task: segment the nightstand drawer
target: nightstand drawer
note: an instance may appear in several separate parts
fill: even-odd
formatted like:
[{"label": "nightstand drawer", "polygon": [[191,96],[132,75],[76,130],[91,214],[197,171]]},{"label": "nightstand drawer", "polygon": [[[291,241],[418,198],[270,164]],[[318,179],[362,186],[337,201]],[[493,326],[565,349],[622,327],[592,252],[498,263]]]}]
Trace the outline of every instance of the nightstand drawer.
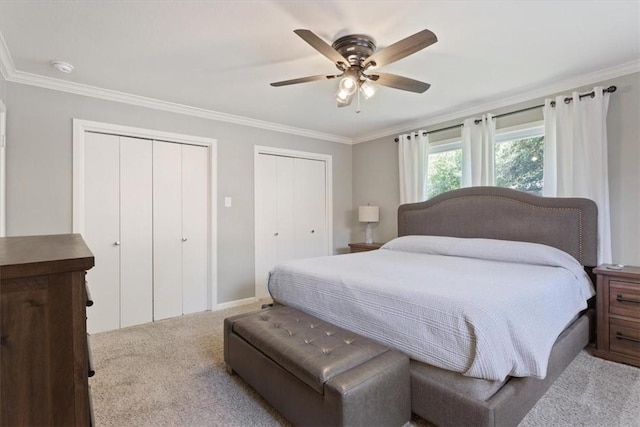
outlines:
[{"label": "nightstand drawer", "polygon": [[609,290],[609,313],[616,315],[625,316],[633,318],[640,319],[640,287],[636,284],[621,281],[611,280]]},{"label": "nightstand drawer", "polygon": [[610,326],[609,347],[610,351],[623,354],[634,357],[640,357],[640,325],[637,323],[614,319],[610,319]]}]

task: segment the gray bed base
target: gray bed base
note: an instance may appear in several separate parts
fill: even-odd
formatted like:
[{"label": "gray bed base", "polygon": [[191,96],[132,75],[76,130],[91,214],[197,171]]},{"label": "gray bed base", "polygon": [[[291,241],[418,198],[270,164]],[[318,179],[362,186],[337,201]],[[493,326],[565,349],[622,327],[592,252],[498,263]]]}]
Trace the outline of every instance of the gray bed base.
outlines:
[{"label": "gray bed base", "polygon": [[410,365],[411,373],[412,411],[429,421],[439,426],[516,426],[527,414],[575,357],[588,343],[592,338],[590,331],[590,321],[595,317],[591,311],[580,317],[561,334],[552,350],[546,377],[542,380],[531,377],[520,378],[508,377],[506,381],[498,382],[471,378],[412,360]]}]

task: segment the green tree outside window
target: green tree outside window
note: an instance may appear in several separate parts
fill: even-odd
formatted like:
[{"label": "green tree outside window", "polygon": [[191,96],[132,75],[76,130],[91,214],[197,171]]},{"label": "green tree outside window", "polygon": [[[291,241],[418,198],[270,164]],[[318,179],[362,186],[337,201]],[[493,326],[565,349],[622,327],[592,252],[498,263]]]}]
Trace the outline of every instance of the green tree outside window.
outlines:
[{"label": "green tree outside window", "polygon": [[526,138],[503,142],[496,144],[495,151],[495,171],[496,185],[502,187],[506,187],[525,192],[541,195],[543,183],[543,170],[544,136]]}]

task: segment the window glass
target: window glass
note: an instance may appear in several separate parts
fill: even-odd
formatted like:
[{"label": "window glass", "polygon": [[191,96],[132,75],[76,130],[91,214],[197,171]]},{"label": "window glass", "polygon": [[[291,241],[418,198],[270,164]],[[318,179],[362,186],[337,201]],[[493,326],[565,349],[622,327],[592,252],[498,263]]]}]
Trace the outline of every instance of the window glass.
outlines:
[{"label": "window glass", "polygon": [[431,198],[450,190],[460,188],[462,171],[462,152],[461,148],[458,148],[445,151],[430,153],[429,156],[427,197]]},{"label": "window glass", "polygon": [[536,136],[509,140],[496,143],[495,150],[495,177],[497,186],[511,188],[516,190],[542,195],[543,175],[543,163],[544,135]]}]

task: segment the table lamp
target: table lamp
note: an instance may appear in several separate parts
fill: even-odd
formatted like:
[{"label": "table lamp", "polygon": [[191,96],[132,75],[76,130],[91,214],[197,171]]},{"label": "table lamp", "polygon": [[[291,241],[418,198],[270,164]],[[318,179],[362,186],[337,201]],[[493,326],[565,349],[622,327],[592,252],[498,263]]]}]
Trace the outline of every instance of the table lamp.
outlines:
[{"label": "table lamp", "polygon": [[367,205],[368,206],[359,206],[358,214],[359,222],[366,222],[365,239],[365,243],[369,244],[373,244],[373,231],[370,223],[377,223],[379,220],[379,207]]}]

